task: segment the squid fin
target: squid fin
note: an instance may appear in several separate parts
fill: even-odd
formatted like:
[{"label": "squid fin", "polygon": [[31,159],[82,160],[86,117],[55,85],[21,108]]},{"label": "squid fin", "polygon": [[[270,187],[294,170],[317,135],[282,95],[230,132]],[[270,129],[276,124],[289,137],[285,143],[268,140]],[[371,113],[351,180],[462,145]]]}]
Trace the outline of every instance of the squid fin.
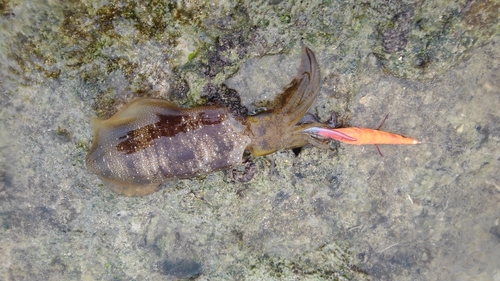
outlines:
[{"label": "squid fin", "polygon": [[130,197],[134,197],[145,196],[157,192],[160,188],[160,184],[158,183],[141,184],[133,183],[129,183],[119,182],[107,179],[101,178],[106,187],[110,189],[118,194]]}]

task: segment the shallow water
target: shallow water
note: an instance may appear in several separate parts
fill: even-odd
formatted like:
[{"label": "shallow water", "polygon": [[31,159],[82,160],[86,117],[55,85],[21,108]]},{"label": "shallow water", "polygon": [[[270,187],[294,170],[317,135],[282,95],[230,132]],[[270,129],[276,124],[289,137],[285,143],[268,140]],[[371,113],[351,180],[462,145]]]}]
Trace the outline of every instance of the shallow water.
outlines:
[{"label": "shallow water", "polygon": [[[357,27],[334,23],[346,27],[337,32],[341,42],[329,46],[319,34],[304,42],[315,51],[323,74],[320,96],[310,111],[326,121],[333,109],[346,125],[376,128],[385,116],[390,116],[381,129],[418,138],[424,144],[413,146],[381,146],[382,158],[374,148],[332,144],[333,150],[304,149],[297,157],[292,151],[282,151],[269,156],[256,158],[257,174],[249,183],[234,183],[223,171],[201,178],[167,183],[162,190],[150,196],[135,198],[120,197],[103,187],[99,179],[84,168],[84,157],[91,140],[90,117],[109,113],[134,96],[149,95],[170,98],[188,104],[205,83],[223,81],[236,73],[227,83],[242,95],[242,102],[252,110],[261,99],[272,99],[289,80],[297,68],[298,37],[291,26],[283,28],[272,21],[249,32],[248,47],[244,57],[226,65],[216,58],[213,64],[225,70],[212,77],[195,66],[205,59],[197,57],[186,64],[197,39],[212,47],[215,41],[188,29],[174,43],[156,34],[146,39],[140,39],[153,31],[146,29],[148,21],[141,17],[142,30],[135,25],[138,19],[109,10],[83,16],[73,9],[50,2],[9,3],[2,8],[1,43],[0,203],[0,261],[0,276],[6,280],[158,280],[195,277],[201,280],[267,279],[442,280],[500,280],[500,213],[498,208],[500,200],[500,121],[500,37],[494,36],[457,53],[457,59],[433,64],[420,76],[408,69],[386,68],[370,47],[375,35],[367,22],[357,22]],[[77,32],[80,26],[102,25],[95,32],[102,35],[96,42]],[[308,18],[308,25],[296,27],[298,33],[313,30],[314,18]],[[183,78],[191,89],[188,93],[182,91],[176,80]],[[311,17],[315,5],[296,8]],[[282,38],[282,43],[261,44],[263,39]],[[103,5],[95,3],[79,3],[79,9]],[[344,46],[360,46],[356,51],[344,53]],[[442,52],[446,51],[457,42],[445,41]],[[96,53],[77,52],[86,45]],[[226,59],[241,49],[233,46]],[[287,17],[280,17],[275,21],[286,25]],[[66,35],[58,24],[65,19]],[[223,19],[231,24],[231,20],[217,14],[212,18]],[[109,30],[114,30],[124,38],[113,37]],[[356,29],[355,34],[345,35],[350,28]],[[288,49],[287,54],[271,55]],[[223,9],[237,9],[228,4]],[[270,14],[256,14],[265,19]],[[176,56],[171,49],[181,50]],[[248,4],[246,12],[254,11]]]}]

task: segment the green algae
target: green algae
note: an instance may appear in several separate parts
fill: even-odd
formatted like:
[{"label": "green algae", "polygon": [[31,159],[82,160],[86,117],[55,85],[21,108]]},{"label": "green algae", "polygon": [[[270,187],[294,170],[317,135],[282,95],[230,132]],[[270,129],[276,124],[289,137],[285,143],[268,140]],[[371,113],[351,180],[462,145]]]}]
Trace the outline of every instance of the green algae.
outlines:
[{"label": "green algae", "polygon": [[199,53],[195,51],[195,52],[190,53],[188,56],[188,62],[194,59],[198,54]]},{"label": "green algae", "polygon": [[313,250],[291,258],[282,258],[265,255],[256,258],[249,266],[254,274],[252,278],[277,279],[289,278],[291,276],[301,276],[301,278],[313,280],[369,280],[366,272],[350,262],[350,254],[337,245],[331,243],[320,246]]}]

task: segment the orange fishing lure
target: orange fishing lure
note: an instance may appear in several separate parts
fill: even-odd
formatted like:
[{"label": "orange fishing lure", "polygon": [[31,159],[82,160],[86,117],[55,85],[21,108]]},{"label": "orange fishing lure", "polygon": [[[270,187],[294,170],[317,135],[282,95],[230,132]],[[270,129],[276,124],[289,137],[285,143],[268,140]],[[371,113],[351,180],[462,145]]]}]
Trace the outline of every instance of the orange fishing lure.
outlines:
[{"label": "orange fishing lure", "polygon": [[303,132],[315,138],[322,139],[331,139],[350,144],[361,145],[371,144],[375,145],[380,155],[383,156],[378,146],[380,144],[420,144],[421,142],[415,139],[396,134],[378,130],[384,123],[388,116],[386,117],[380,126],[376,129],[358,127],[336,128],[311,127],[304,130]]},{"label": "orange fishing lure", "polygon": [[418,140],[400,135],[378,130],[358,127],[338,128],[334,129],[317,127],[312,127],[303,131],[312,136],[316,136],[317,138],[328,139],[333,139],[341,142],[358,145],[375,144],[373,145],[384,144],[420,144]]}]

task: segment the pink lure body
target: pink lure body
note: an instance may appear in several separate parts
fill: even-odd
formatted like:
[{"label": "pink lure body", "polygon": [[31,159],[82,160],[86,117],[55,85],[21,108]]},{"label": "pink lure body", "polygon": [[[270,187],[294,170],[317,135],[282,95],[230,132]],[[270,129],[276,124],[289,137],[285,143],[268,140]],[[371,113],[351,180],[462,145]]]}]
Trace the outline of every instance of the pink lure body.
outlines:
[{"label": "pink lure body", "polygon": [[305,130],[306,133],[326,139],[331,139],[350,144],[361,145],[372,144],[376,145],[381,144],[420,144],[418,140],[400,135],[382,131],[373,129],[357,127],[339,128],[333,129],[327,128],[313,127]]}]

